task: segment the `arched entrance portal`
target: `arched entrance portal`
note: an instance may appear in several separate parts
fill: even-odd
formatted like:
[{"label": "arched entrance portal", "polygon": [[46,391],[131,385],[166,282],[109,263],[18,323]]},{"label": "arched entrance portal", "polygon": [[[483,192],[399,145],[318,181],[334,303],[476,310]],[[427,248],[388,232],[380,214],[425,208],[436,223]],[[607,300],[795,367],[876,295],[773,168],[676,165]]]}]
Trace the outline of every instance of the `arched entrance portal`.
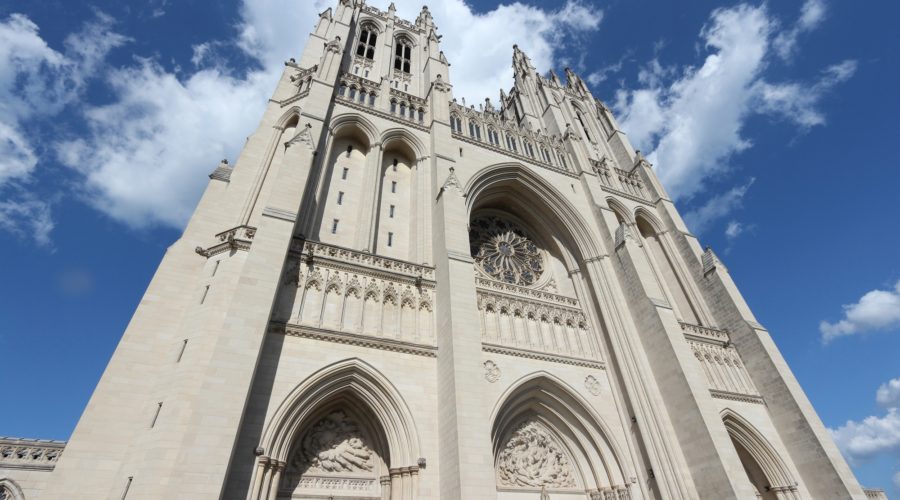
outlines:
[{"label": "arched entrance portal", "polygon": [[320,499],[413,500],[416,495],[418,479],[417,458],[419,454],[418,437],[409,411],[396,389],[375,368],[355,358],[333,364],[308,377],[284,401],[267,425],[259,449],[260,454],[248,500],[271,500],[295,498]]},{"label": "arched entrance portal", "polygon": [[549,498],[554,499],[631,500],[632,484],[621,460],[622,456],[603,423],[576,394],[549,373],[536,373],[521,380],[510,389],[494,412],[492,438],[498,496],[501,500]]},{"label": "arched entrance portal", "polygon": [[799,494],[798,485],[784,462],[774,449],[750,423],[737,414],[730,410],[725,410],[722,414],[723,421],[726,427],[747,475],[747,479],[755,489],[757,498],[768,500],[797,500],[801,498]]}]

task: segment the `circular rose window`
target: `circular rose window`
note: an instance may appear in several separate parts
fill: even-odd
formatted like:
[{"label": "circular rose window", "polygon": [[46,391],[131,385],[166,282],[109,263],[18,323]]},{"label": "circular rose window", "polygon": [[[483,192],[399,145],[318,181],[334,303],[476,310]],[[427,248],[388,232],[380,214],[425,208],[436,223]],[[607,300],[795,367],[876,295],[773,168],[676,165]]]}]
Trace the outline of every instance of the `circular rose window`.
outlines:
[{"label": "circular rose window", "polygon": [[529,237],[525,231],[515,224],[495,216],[481,216],[474,219],[470,226],[470,239],[471,253],[479,269],[490,277],[507,283],[526,286],[533,284],[540,278],[543,272],[543,258],[540,250]]}]

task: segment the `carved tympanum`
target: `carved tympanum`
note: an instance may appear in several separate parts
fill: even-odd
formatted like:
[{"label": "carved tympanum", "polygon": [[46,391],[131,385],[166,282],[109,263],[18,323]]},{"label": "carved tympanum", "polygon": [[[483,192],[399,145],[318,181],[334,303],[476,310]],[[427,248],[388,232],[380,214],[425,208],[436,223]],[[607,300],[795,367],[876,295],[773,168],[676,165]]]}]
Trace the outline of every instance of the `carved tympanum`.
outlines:
[{"label": "carved tympanum", "polygon": [[470,226],[470,243],[472,256],[481,271],[492,278],[508,283],[525,286],[534,284],[543,274],[544,264],[541,251],[524,230],[513,223],[495,216],[482,216],[474,219]]},{"label": "carved tympanum", "polygon": [[576,482],[570,461],[560,446],[545,427],[536,421],[528,420],[520,424],[511,435],[499,454],[497,464],[497,475],[501,485],[511,487],[531,487],[538,488],[544,486],[558,488],[576,487]]},{"label": "carved tympanum", "polygon": [[303,438],[293,458],[292,464],[297,470],[310,473],[372,472],[375,466],[375,453],[369,447],[357,423],[342,411],[338,410],[328,414],[313,426]]}]

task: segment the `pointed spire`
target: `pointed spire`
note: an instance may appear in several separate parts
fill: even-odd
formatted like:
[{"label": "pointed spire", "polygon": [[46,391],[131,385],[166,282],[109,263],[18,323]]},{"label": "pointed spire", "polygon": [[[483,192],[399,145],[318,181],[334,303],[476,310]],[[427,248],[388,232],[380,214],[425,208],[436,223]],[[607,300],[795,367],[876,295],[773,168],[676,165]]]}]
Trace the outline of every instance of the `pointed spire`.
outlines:
[{"label": "pointed spire", "polygon": [[550,80],[558,86],[561,85],[561,82],[558,75],[557,74],[553,69],[550,69],[549,74],[550,72]]},{"label": "pointed spire", "polygon": [[419,15],[416,20],[416,26],[422,28],[422,27],[426,28],[434,26],[433,20],[429,10],[427,6],[423,6],[421,11]]},{"label": "pointed spire", "polygon": [[396,7],[394,3],[395,2],[391,2],[388,8],[388,11],[389,17],[394,17],[396,12]]}]

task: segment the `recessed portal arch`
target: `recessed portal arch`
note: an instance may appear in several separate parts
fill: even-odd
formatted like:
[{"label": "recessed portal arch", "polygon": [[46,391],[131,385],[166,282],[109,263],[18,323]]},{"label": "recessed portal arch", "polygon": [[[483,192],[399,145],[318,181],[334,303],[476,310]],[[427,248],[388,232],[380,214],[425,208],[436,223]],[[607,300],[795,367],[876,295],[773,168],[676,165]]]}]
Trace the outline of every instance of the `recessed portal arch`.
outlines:
[{"label": "recessed portal arch", "polygon": [[592,498],[599,493],[616,492],[618,498],[629,499],[632,474],[609,429],[602,420],[578,394],[559,379],[542,370],[523,377],[511,385],[498,400],[493,410],[491,434],[498,491],[501,498],[545,489],[562,498]]},{"label": "recessed portal arch", "polygon": [[261,439],[251,498],[274,500],[284,495],[303,494],[342,497],[383,497],[411,500],[415,496],[418,474],[419,440],[411,413],[399,393],[387,379],[370,365],[359,359],[351,358],[328,366],[309,376],[288,395],[267,423]]},{"label": "recessed portal arch", "polygon": [[774,448],[752,424],[731,409],[726,409],[721,412],[721,417],[744,468],[749,481],[755,489],[759,498],[766,500],[800,500],[798,484],[785,463]]}]

